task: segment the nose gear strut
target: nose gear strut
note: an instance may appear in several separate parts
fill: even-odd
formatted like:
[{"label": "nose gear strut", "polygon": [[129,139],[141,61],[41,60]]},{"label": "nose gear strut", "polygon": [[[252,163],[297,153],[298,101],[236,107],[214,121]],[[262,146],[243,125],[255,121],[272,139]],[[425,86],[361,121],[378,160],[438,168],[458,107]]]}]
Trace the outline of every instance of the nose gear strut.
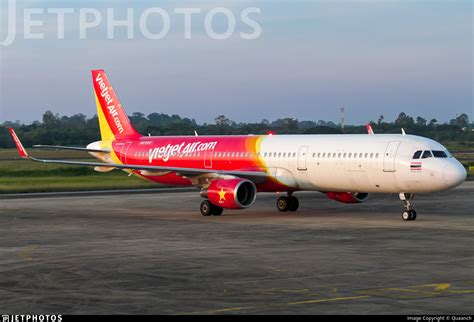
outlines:
[{"label": "nose gear strut", "polygon": [[402,219],[406,221],[411,221],[416,220],[417,216],[417,214],[415,210],[411,208],[411,201],[414,197],[414,194],[406,193],[401,193],[399,194],[400,200],[404,201],[404,209],[402,213]]}]

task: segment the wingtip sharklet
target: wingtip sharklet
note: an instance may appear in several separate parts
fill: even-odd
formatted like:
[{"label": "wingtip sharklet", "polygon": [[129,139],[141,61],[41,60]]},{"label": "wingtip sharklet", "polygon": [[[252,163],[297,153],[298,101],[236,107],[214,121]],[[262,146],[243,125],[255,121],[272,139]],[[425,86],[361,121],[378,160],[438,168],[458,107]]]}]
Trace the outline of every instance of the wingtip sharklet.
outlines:
[{"label": "wingtip sharklet", "polygon": [[9,130],[11,134],[16,146],[21,158],[26,159],[30,158],[29,157],[28,154],[23,146],[21,142],[17,136],[13,128],[10,128]]}]

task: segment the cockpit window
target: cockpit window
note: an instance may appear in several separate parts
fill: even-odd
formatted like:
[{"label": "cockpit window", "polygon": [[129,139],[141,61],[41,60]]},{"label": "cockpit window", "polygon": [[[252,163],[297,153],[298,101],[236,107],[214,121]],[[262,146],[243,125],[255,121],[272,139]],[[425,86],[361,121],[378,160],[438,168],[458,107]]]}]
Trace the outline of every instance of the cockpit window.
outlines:
[{"label": "cockpit window", "polygon": [[444,152],[446,151],[439,151],[433,150],[432,152],[435,158],[446,158],[448,157],[446,153]]},{"label": "cockpit window", "polygon": [[423,152],[422,158],[424,159],[433,157],[433,156],[431,152],[432,151],[427,150]]},{"label": "cockpit window", "polygon": [[413,156],[413,159],[419,159],[423,151],[419,150],[415,152]]}]

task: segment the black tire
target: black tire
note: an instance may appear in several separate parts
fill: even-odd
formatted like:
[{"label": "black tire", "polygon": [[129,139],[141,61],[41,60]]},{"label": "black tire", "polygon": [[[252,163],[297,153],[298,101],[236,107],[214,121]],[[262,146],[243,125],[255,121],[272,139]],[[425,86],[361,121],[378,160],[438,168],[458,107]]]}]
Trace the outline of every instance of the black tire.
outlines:
[{"label": "black tire", "polygon": [[277,199],[277,203],[276,203],[278,211],[283,212],[287,212],[289,209],[289,198],[287,197],[281,197]]},{"label": "black tire", "polygon": [[217,216],[221,216],[224,210],[222,207],[217,206],[213,205],[212,210],[212,215]]},{"label": "black tire", "polygon": [[299,201],[296,197],[292,196],[290,197],[289,198],[289,205],[288,209],[290,212],[294,212],[298,210],[299,206]]},{"label": "black tire", "polygon": [[417,215],[416,211],[412,209],[412,210],[409,211],[410,215],[410,220],[414,221],[415,219],[416,221]]},{"label": "black tire", "polygon": [[200,211],[203,216],[208,216],[212,215],[213,209],[213,205],[208,201],[210,200],[204,200],[203,202],[202,200],[200,207]]}]

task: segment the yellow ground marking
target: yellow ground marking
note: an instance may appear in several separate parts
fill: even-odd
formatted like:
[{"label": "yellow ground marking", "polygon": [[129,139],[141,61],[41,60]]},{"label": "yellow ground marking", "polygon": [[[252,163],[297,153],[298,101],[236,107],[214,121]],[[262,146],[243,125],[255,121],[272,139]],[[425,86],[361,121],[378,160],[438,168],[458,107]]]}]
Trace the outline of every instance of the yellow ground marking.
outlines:
[{"label": "yellow ground marking", "polygon": [[322,303],[326,302],[343,301],[369,298],[372,296],[368,295],[363,295],[359,296],[346,297],[332,298],[322,299],[312,300],[308,300],[304,301],[294,302],[287,303],[287,305],[299,305],[303,304]]},{"label": "yellow ground marking", "polygon": [[439,284],[435,287],[435,291],[440,292],[442,292],[449,288],[452,285],[448,283],[442,283],[444,284]]},{"label": "yellow ground marking", "polygon": [[359,296],[344,297],[334,298],[329,298],[313,300],[308,300],[296,302],[291,302],[279,304],[260,305],[254,306],[249,306],[229,308],[218,309],[214,310],[198,311],[180,314],[177,315],[182,315],[207,314],[222,313],[227,312],[238,311],[254,309],[265,309],[295,305],[299,305],[319,303],[331,302],[352,300],[370,298],[372,296],[366,295],[361,295]]},{"label": "yellow ground marking", "polygon": [[269,288],[271,289],[266,289],[254,290],[257,292],[266,294],[285,293],[290,293],[295,294],[306,293],[310,291],[310,289],[287,289]]},{"label": "yellow ground marking", "polygon": [[18,256],[26,260],[32,260],[34,259],[30,256],[30,252],[31,252],[38,248],[38,247],[33,245],[29,245],[24,247],[19,251]]},{"label": "yellow ground marking", "polygon": [[[454,290],[450,289],[453,284],[447,283],[441,283],[437,284],[429,284],[419,285],[403,288],[387,288],[367,290],[358,292],[356,293],[361,294],[369,294],[373,296],[377,296],[407,300],[414,299],[427,296],[431,297],[435,297],[444,295],[449,294],[469,294],[474,293],[474,290]],[[414,295],[408,296],[404,296],[399,293],[410,293]]]},{"label": "yellow ground marking", "polygon": [[[214,314],[239,311],[259,309],[269,309],[273,308],[297,305],[303,305],[343,301],[348,301],[362,299],[381,297],[391,298],[401,300],[412,300],[427,296],[434,297],[452,294],[462,295],[463,294],[474,294],[474,290],[451,290],[452,283],[440,283],[438,284],[427,284],[411,286],[403,288],[396,288],[398,287],[365,290],[354,292],[358,295],[343,297],[324,298],[320,299],[305,300],[283,303],[268,304],[249,306],[234,307],[185,313],[178,314],[178,315],[189,314]],[[311,296],[319,296],[322,294],[305,294],[312,289],[285,289],[271,288],[267,289],[254,290],[253,293],[258,292],[262,294],[289,293],[289,294]],[[334,294],[338,292],[338,288],[331,288],[330,294]],[[414,294],[411,296],[404,296],[399,293],[403,293]],[[224,290],[225,293],[232,293],[232,290]],[[397,292],[400,294],[390,294],[390,292]]]}]

